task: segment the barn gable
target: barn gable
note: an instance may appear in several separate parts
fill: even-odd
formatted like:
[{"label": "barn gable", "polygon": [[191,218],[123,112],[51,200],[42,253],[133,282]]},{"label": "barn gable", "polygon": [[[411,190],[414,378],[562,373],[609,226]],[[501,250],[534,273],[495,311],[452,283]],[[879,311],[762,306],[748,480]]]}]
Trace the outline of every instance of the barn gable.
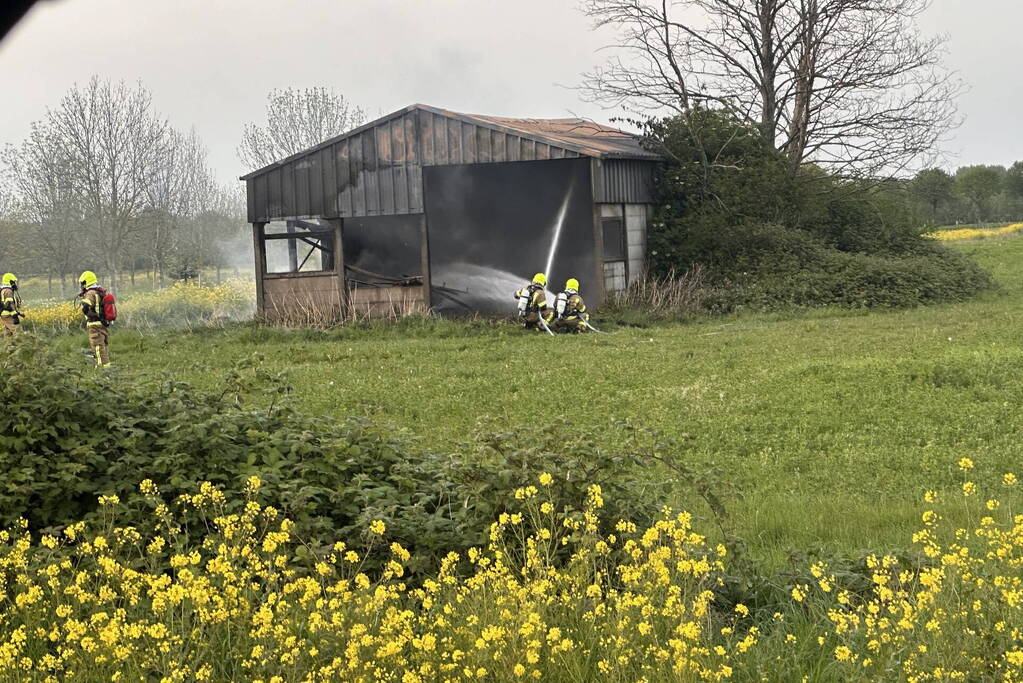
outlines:
[{"label": "barn gable", "polygon": [[[580,119],[525,119],[462,114],[416,103],[276,163],[243,176],[248,190],[248,221],[257,222],[286,219],[358,217],[415,214],[424,212],[423,166],[530,161],[582,157],[593,158],[598,169],[594,190],[599,201],[648,201],[651,165],[661,157],[643,148],[634,135]],[[608,194],[617,188],[626,193],[619,197]]]}]

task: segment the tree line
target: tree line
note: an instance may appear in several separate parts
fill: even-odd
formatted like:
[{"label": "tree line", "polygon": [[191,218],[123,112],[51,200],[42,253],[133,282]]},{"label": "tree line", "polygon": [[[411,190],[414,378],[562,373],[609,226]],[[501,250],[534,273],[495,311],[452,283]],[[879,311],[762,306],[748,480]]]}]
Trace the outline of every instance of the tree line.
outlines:
[{"label": "tree line", "polygon": [[952,173],[940,168],[924,169],[904,184],[907,198],[914,215],[922,225],[945,225],[965,223],[1004,222],[1023,220],[1023,161],[1018,161],[1007,168],[1000,165],[980,165],[964,166]]},{"label": "tree line", "polygon": [[[221,184],[209,162],[207,148],[194,129],[179,130],[153,108],[151,92],[140,83],[133,86],[93,77],[86,85],[72,87],[43,118],[33,123],[27,139],[6,149],[0,193],[0,239],[4,268],[23,276],[46,276],[50,295],[76,292],[75,275],[85,268],[102,271],[105,282],[116,288],[146,274],[158,287],[177,280],[201,279],[208,273],[251,264],[251,245],[245,213],[245,188],[239,183]],[[242,131],[238,157],[248,168],[266,165],[360,124],[365,114],[330,89],[273,90],[267,98],[267,125],[247,124]]]},{"label": "tree line", "polygon": [[33,123],[27,139],[6,149],[7,193],[3,230],[5,268],[48,277],[50,293],[74,291],[74,275],[84,267],[104,272],[105,282],[114,287],[145,272],[158,282],[196,277],[206,268],[228,264],[219,244],[238,236],[244,224],[244,200],[237,186],[220,186],[208,161],[207,149],[194,130],[180,131],[154,110],[151,93],[141,84],[131,87],[93,77],[86,85],[72,87],[42,119]]}]

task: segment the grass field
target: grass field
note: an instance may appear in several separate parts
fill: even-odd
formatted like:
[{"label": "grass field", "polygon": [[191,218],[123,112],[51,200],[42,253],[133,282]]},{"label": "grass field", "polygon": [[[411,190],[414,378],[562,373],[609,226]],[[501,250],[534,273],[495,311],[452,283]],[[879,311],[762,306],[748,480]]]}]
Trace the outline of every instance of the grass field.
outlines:
[{"label": "grass field", "polygon": [[[384,327],[323,331],[262,329],[244,325],[211,331],[142,333],[113,331],[114,364],[151,373],[164,373],[212,388],[235,362],[256,356],[264,369],[287,372],[297,407],[331,416],[365,415],[412,434],[428,447],[453,449],[482,430],[529,423],[542,430],[544,418],[566,417],[580,429],[613,443],[619,437],[612,422],[624,418],[638,419],[670,436],[690,436],[678,457],[700,467],[716,467],[738,493],[730,502],[733,528],[767,564],[782,564],[789,549],[847,552],[905,547],[918,523],[918,501],[926,488],[957,488],[962,480],[953,463],[964,454],[978,462],[978,482],[995,481],[1021,461],[1023,341],[1023,240],[1009,238],[961,246],[996,277],[1001,290],[964,304],[886,312],[822,311],[703,319],[689,324],[613,329],[612,334],[553,338],[526,334],[511,325],[430,321]],[[84,340],[64,335],[54,342],[73,355]]]}]

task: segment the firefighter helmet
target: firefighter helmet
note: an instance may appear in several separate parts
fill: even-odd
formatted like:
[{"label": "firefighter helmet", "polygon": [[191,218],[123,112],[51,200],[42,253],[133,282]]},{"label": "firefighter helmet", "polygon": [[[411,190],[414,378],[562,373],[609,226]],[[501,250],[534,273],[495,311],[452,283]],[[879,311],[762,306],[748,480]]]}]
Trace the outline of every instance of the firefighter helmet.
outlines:
[{"label": "firefighter helmet", "polygon": [[547,276],[543,273],[536,273],[532,279],[532,283],[537,284],[541,286],[546,286],[547,282]]},{"label": "firefighter helmet", "polygon": [[82,288],[88,288],[97,284],[98,280],[96,274],[92,271],[87,270],[81,273],[79,280]]},{"label": "firefighter helmet", "polygon": [[571,278],[566,281],[565,290],[568,291],[578,292],[579,288],[579,284],[578,280],[574,278]]},{"label": "firefighter helmet", "polygon": [[7,287],[11,287],[17,284],[17,277],[13,273],[7,272],[2,277],[2,286]]}]

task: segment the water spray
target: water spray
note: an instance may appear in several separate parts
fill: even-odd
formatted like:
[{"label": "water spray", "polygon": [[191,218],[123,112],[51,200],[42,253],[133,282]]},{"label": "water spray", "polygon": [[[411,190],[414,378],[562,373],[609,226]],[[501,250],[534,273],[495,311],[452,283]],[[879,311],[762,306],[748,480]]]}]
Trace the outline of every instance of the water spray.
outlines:
[{"label": "water spray", "polygon": [[557,248],[559,244],[561,232],[564,225],[570,198],[574,189],[574,176],[567,190],[555,222],[555,229],[544,272],[549,278]]}]

